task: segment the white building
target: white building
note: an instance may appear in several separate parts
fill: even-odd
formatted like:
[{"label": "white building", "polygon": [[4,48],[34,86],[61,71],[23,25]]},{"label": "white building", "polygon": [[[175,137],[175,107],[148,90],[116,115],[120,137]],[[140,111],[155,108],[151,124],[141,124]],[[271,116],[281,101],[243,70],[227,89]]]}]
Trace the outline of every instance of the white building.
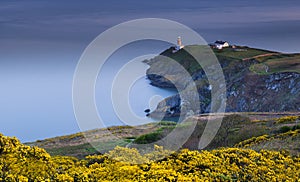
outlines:
[{"label": "white building", "polygon": [[226,41],[217,40],[217,42],[216,40],[214,44],[217,49],[222,49],[226,47],[229,47],[229,43]]}]

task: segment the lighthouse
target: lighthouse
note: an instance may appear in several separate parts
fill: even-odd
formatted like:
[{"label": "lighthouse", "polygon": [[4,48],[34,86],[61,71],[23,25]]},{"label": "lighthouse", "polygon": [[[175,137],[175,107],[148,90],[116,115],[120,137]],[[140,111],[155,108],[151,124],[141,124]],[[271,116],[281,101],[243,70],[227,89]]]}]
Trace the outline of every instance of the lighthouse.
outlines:
[{"label": "lighthouse", "polygon": [[179,36],[177,39],[177,45],[180,46],[182,45],[181,37]]},{"label": "lighthouse", "polygon": [[173,49],[173,53],[174,53],[183,48],[185,46],[182,44],[182,40],[180,36],[177,38],[177,46],[176,44],[174,51]]}]

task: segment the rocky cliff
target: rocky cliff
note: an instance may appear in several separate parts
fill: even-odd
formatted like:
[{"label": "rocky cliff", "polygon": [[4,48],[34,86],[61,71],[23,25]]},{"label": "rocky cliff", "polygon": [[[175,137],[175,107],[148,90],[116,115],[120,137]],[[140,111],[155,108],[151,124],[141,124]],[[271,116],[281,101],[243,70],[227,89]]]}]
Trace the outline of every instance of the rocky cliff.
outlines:
[{"label": "rocky cliff", "polygon": [[[227,97],[226,108],[226,112],[273,112],[296,111],[300,111],[300,59],[299,54],[284,54],[245,47],[238,47],[238,49],[228,48],[224,50],[213,50],[222,68],[226,83],[226,99]],[[206,113],[210,112],[211,94],[211,86],[203,69],[188,52],[183,49],[173,54],[171,48],[161,53],[158,57],[144,61],[151,66],[147,71],[147,76],[153,86],[164,88],[176,88],[184,91],[188,86],[187,78],[182,76],[183,71],[167,64],[163,59],[170,59],[174,60],[182,66],[190,75],[191,79],[189,82],[193,81],[196,83],[200,101],[199,110],[194,114]],[[177,116],[181,113],[182,102],[180,97],[180,93],[165,99],[157,105],[157,109],[150,114],[153,118],[158,114],[164,113],[166,117],[172,117]],[[260,70],[255,70],[256,65],[264,65],[264,73]],[[195,52],[200,47],[194,46],[192,47],[187,47]]]}]

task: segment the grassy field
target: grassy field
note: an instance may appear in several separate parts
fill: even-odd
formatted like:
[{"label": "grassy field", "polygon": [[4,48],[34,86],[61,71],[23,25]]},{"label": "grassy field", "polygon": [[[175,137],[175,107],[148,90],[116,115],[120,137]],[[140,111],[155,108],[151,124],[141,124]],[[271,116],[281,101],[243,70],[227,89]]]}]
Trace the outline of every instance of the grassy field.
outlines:
[{"label": "grassy field", "polygon": [[133,127],[129,126],[113,126],[108,128],[96,129],[69,135],[55,137],[42,140],[38,140],[34,142],[29,142],[25,145],[33,146],[37,146],[45,149],[52,155],[64,155],[77,157],[82,158],[85,156],[98,153],[104,153],[112,149],[117,146],[125,146],[133,140],[138,137],[145,134],[149,133],[154,132],[163,126],[169,125],[169,122],[159,122],[155,123],[151,123],[140,126]]},{"label": "grassy field", "polygon": [[[257,74],[263,75],[282,72],[296,72],[300,73],[300,54],[287,54],[265,50],[253,48],[242,46],[237,46],[234,48],[224,48],[220,50],[216,49],[212,49],[208,46],[198,45],[189,45],[173,54],[172,48],[168,49],[156,57],[151,60],[154,67],[158,70],[164,70],[170,66],[167,61],[161,61],[166,59],[171,60],[175,60],[183,66],[188,72],[192,74],[200,69],[208,63],[209,64],[215,57],[211,55],[215,54],[221,64],[224,62],[229,62],[235,65],[242,61],[254,60],[258,62],[252,64],[249,69],[253,72]],[[196,57],[201,63],[201,67],[195,59]]]},{"label": "grassy field", "polygon": [[[156,123],[151,123],[146,125],[138,126],[137,128],[125,126],[120,126],[103,129],[87,131],[85,135],[81,133],[53,138],[30,143],[31,146],[38,146],[43,148],[53,156],[62,155],[73,156],[79,158],[83,158],[88,155],[103,153],[111,150],[117,146],[126,146],[131,143],[142,144],[154,142],[163,138],[176,127],[184,127],[189,123],[179,124],[169,121],[163,121]],[[238,143],[251,138],[263,135],[272,135],[292,130],[295,125],[297,125],[296,120],[299,121],[300,113],[226,113],[219,132],[214,140],[211,144],[208,149],[212,149],[220,147],[231,147]],[[208,115],[203,114],[192,118],[192,120],[198,122],[197,127],[195,131],[187,142],[184,147],[192,149],[196,148],[197,141],[206,124]],[[296,140],[288,143],[290,145],[284,145],[276,140],[269,149],[279,148],[290,150],[294,153],[298,150]],[[104,135],[108,130],[118,138],[105,138]],[[87,140],[92,138],[91,136],[97,136],[97,139],[93,139],[92,144],[88,143]],[[212,117],[219,117],[218,113]],[[90,136],[88,139],[84,137],[84,136]],[[264,145],[267,149],[270,146]],[[294,118],[298,116],[298,120]],[[294,148],[290,146],[294,144]],[[277,118],[284,118],[280,120]],[[286,137],[285,140],[289,140]]]},{"label": "grassy field", "polygon": [[265,50],[252,48],[240,46],[239,46],[234,49],[232,48],[223,48],[222,50],[214,49],[214,53],[218,56],[221,56],[235,59],[240,60],[247,59],[260,55],[272,53],[276,53],[271,51]]},{"label": "grassy field", "polygon": [[247,60],[254,59],[259,62],[256,64],[251,65],[250,70],[255,73],[263,75],[282,72],[296,72],[300,73],[300,54],[287,54],[258,49],[251,48],[245,47],[237,47],[236,49],[228,48],[227,48],[220,50],[215,50],[215,55],[240,60]]},{"label": "grassy field", "polygon": [[46,151],[50,154],[54,156],[61,156],[66,155],[76,157],[81,159],[88,155],[95,154],[104,153],[113,149],[117,146],[125,147],[127,144],[131,142],[131,140],[129,139],[121,139],[119,140],[115,140],[104,142],[93,142],[92,144],[88,143],[72,146],[68,146],[68,145],[56,148],[54,147],[45,147]]},{"label": "grassy field", "polygon": [[252,65],[250,68],[250,70],[258,74],[262,74],[262,75],[275,73],[282,72],[295,72],[300,73],[300,54],[280,54],[282,55],[270,56],[269,56],[258,58],[257,59],[260,63]]}]

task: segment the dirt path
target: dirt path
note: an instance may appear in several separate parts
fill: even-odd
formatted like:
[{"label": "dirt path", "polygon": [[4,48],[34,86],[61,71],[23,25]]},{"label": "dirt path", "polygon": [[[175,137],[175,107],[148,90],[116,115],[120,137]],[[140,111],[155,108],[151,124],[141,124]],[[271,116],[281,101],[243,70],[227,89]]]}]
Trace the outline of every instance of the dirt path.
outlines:
[{"label": "dirt path", "polygon": [[300,116],[300,112],[273,112],[275,113],[269,112],[232,112],[228,113],[220,113],[202,114],[192,117],[198,120],[202,120],[213,119],[222,118],[222,117],[234,114],[238,114],[240,115],[249,117],[252,120],[259,120],[272,119],[279,118],[285,116]]},{"label": "dirt path", "polygon": [[278,55],[282,54],[280,53],[265,53],[267,54],[263,54],[255,56],[242,59],[243,61],[253,59],[264,57]]}]

